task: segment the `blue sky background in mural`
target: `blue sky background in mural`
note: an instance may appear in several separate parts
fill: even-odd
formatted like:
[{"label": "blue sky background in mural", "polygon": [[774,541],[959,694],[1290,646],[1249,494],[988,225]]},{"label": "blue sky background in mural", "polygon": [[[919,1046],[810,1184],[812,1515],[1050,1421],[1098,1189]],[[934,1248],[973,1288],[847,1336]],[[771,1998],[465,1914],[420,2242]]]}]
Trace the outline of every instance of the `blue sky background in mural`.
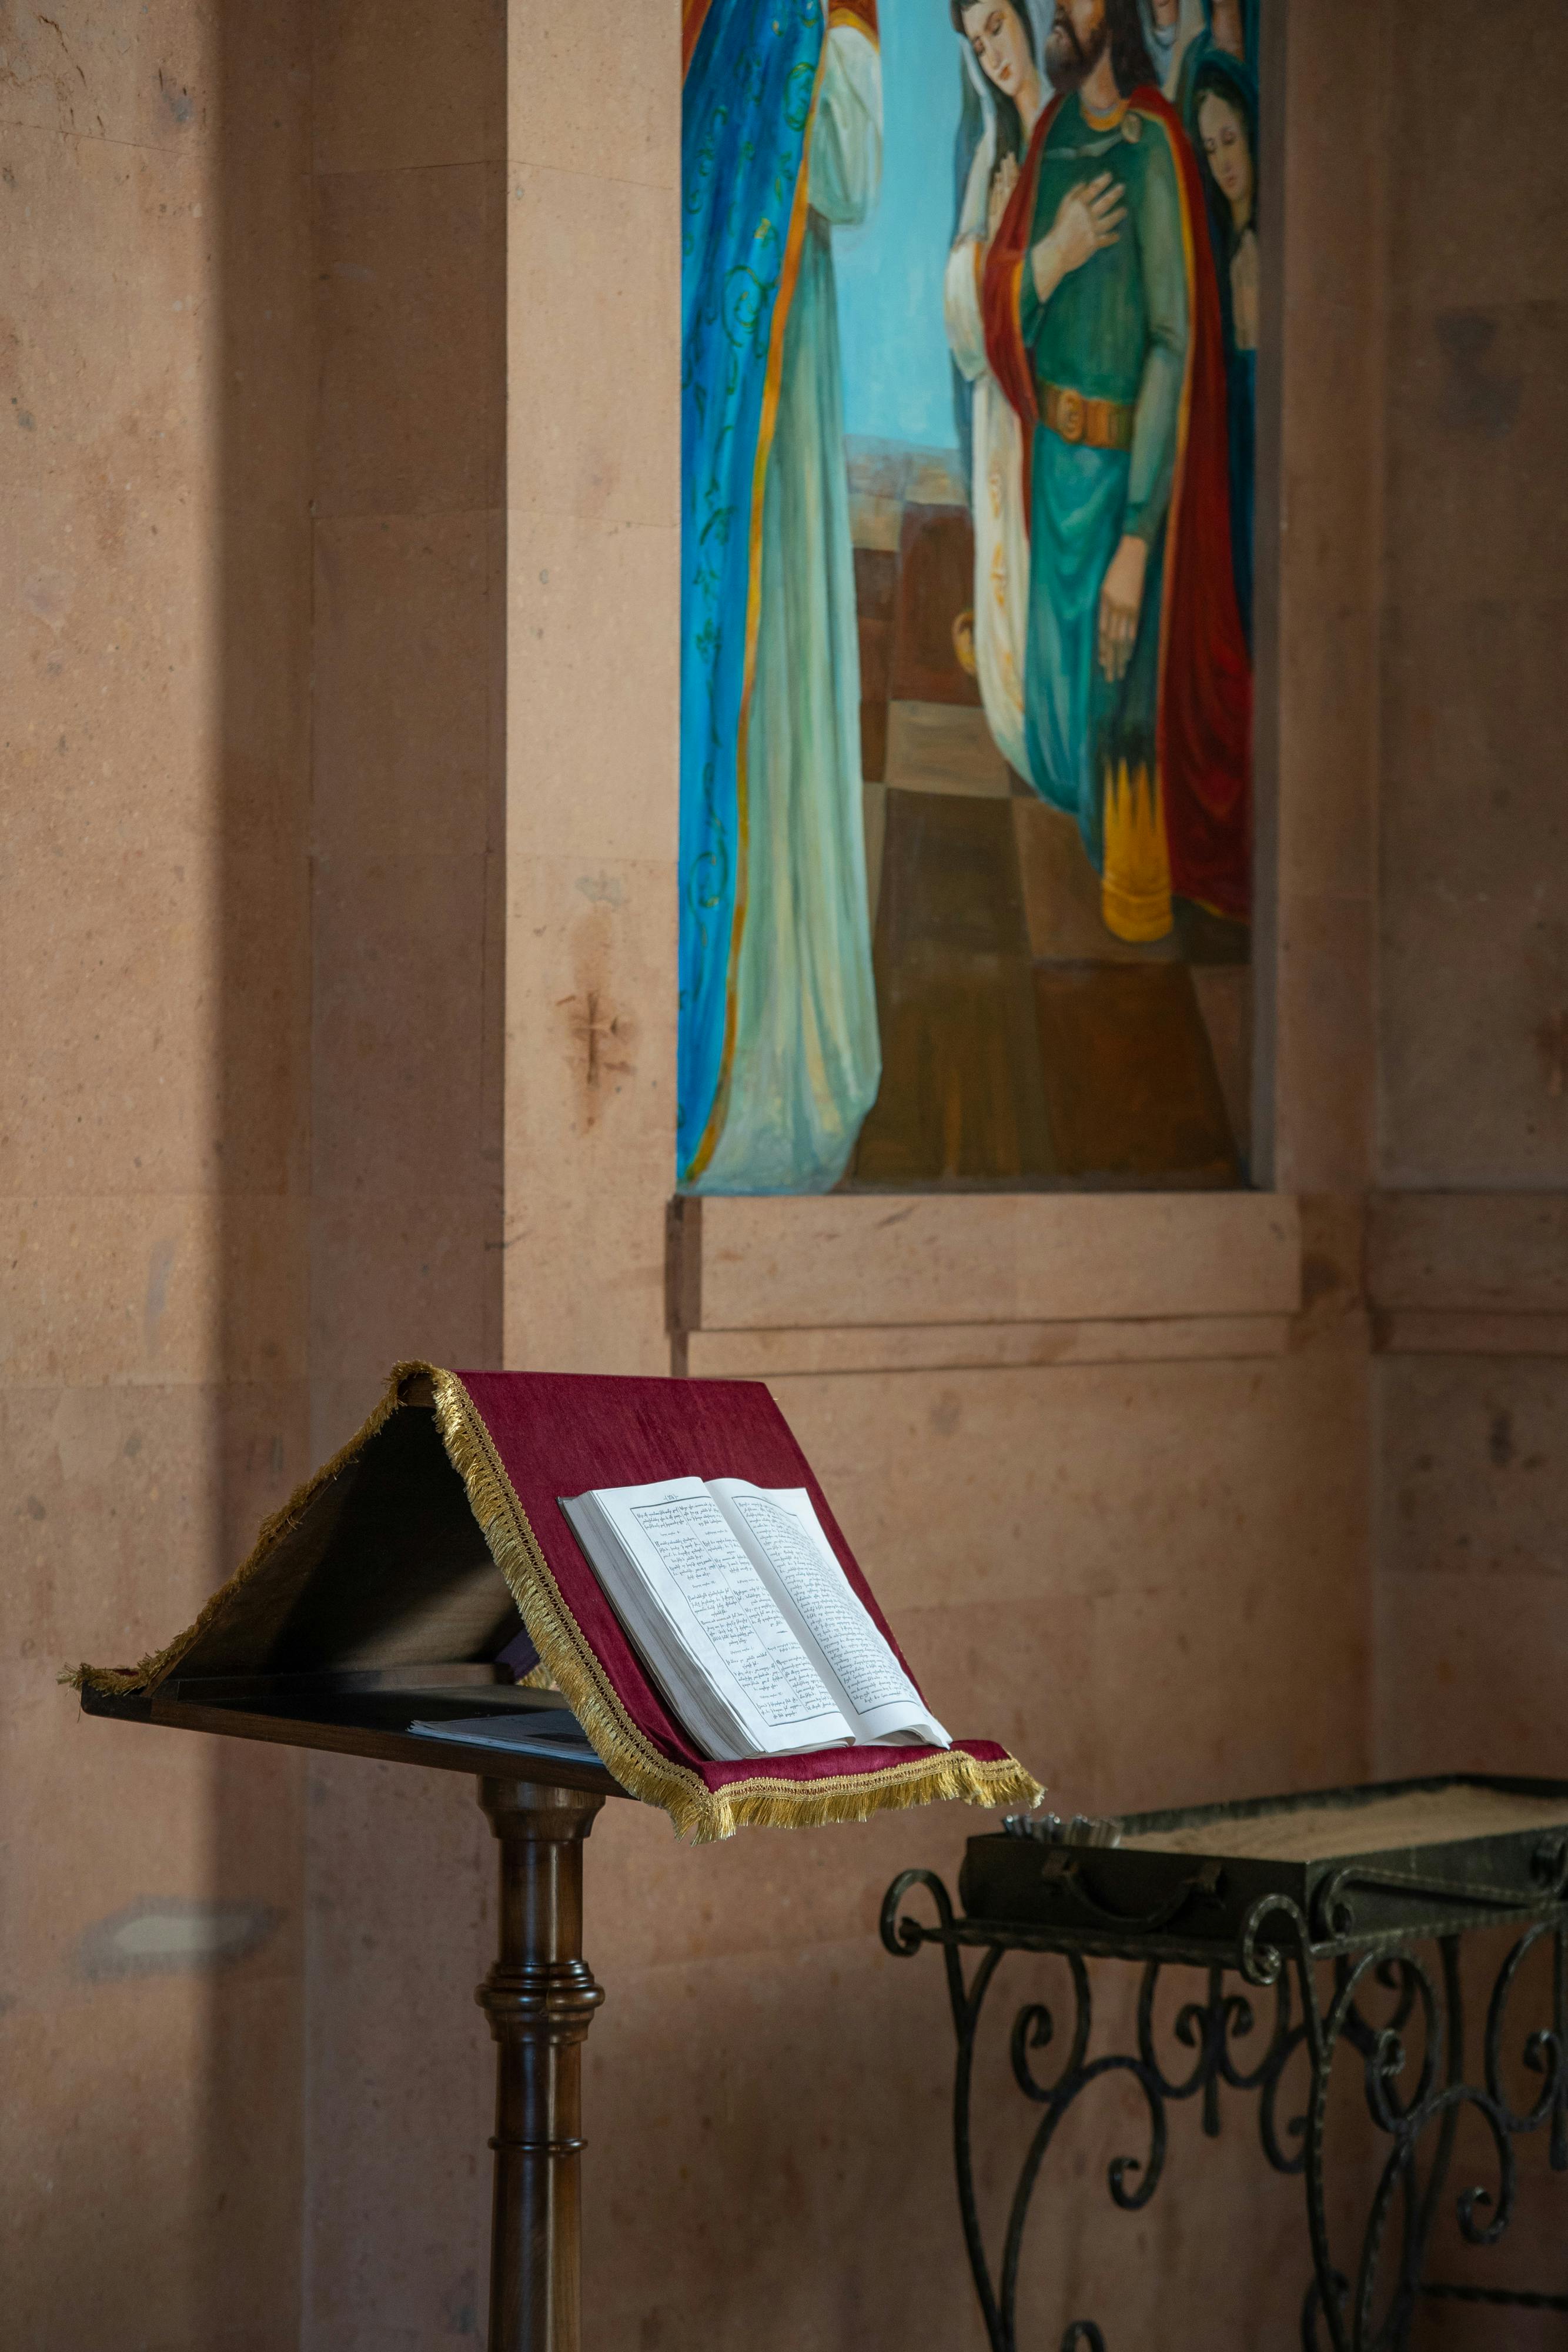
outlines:
[{"label": "blue sky background in mural", "polygon": [[956,446],[950,361],[943,320],[942,281],[956,215],[953,155],[959,114],[962,65],[946,0],[881,0],[880,19],[883,87],[883,169],[880,197],[872,219],[857,229],[834,232],[834,257],[839,296],[846,433],[945,449]]}]

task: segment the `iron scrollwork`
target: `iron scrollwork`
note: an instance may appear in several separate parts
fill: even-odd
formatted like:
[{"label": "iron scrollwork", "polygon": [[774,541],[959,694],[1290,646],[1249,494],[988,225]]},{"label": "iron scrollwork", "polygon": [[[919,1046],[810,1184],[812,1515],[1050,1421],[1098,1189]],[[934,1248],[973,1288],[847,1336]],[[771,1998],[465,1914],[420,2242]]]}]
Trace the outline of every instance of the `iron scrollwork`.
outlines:
[{"label": "iron scrollwork", "polygon": [[[1156,2049],[1155,2018],[1163,1959],[1145,1961],[1138,1993],[1136,2052],[1091,2055],[1093,2029],[1092,1990],[1085,1954],[1045,1939],[994,1939],[956,1921],[946,1887],[932,1872],[904,1872],[889,1890],[882,1914],[882,1941],[897,1957],[911,1957],[929,1941],[942,1948],[957,2045],[953,2125],[960,2211],[967,2250],[992,2352],[1017,2352],[1019,2270],[1034,2193],[1050,2147],[1071,2110],[1098,2083],[1129,2079],[1142,2095],[1148,2134],[1143,2148],[1111,2158],[1105,2182],[1113,2203],[1129,2213],[1146,2208],[1161,2183],[1168,2147],[1167,2106],[1193,2099],[1201,2101],[1205,2133],[1218,2134],[1220,2086],[1262,2093],[1260,2139],[1268,2161],[1284,2174],[1301,2171],[1304,2152],[1285,2146],[1305,2130],[1301,2118],[1279,2130],[1278,2098],[1285,2069],[1305,2038],[1287,1980],[1274,1986],[1272,2026],[1267,2048],[1250,2066],[1239,2057],[1236,2045],[1257,2031],[1254,2006],[1245,1995],[1225,1991],[1221,1968],[1208,1971],[1206,2000],[1184,2003],[1174,2022],[1175,2039],[1193,2058],[1186,2070],[1167,2070]],[[1026,2000],[1013,2017],[1009,2043],[1013,2080],[1023,2096],[1040,2109],[1008,2210],[998,2272],[993,2273],[978,2215],[972,2148],[972,2087],[976,2043],[988,1995],[1009,1949],[1054,1951],[1068,1967],[1071,2030],[1060,2030],[1056,2011],[1041,2000]],[[1106,2338],[1093,2318],[1071,2320],[1061,2339],[1061,2352],[1106,2352]],[[917,1888],[930,1895],[936,1919],[929,1927],[904,1907]],[[1051,2073],[1037,2065],[1037,2054],[1065,2045],[1065,2054]],[[966,1979],[965,1947],[977,1948],[977,1963]]]},{"label": "iron scrollwork", "polygon": [[[928,1870],[905,1871],[888,1890],[880,1923],[886,1949],[907,1958],[931,1942],[942,1948],[957,2048],[953,2109],[954,2150],[965,2242],[991,2352],[1019,2352],[1019,2273],[1032,2203],[1048,2155],[1067,2117],[1096,2084],[1120,2078],[1141,2093],[1147,2138],[1107,2164],[1106,2189],[1121,2210],[1140,2211],[1155,2196],[1167,2165],[1170,2106],[1197,2101],[1207,2137],[1219,2134],[1224,2091],[1257,2095],[1260,2146],[1274,2171],[1303,2179],[1312,2267],[1299,2321],[1304,2352],[1404,2352],[1421,2296],[1568,2312],[1568,2294],[1427,2277],[1427,2261],[1448,2195],[1461,2242],[1483,2250],[1504,2239],[1516,2205],[1516,2140],[1544,2132],[1552,2169],[1568,2171],[1568,1853],[1554,1846],[1537,1861],[1537,1904],[1498,1971],[1487,2010],[1481,2081],[1466,2081],[1460,1955],[1465,1904],[1449,1887],[1450,1916],[1430,1935],[1355,1932],[1348,1889],[1370,1878],[1348,1869],[1329,1882],[1311,1917],[1288,1898],[1261,1897],[1219,1955],[1144,1927],[1016,1927],[956,1917],[944,1883]],[[1012,1952],[1052,1956],[1067,1967],[1067,2000],[1026,2000],[1013,2016],[1009,2043],[1013,2084],[1038,2114],[1009,2205],[998,2267],[993,2269],[977,2207],[972,2136],[975,2043],[1001,1962]],[[1358,2245],[1341,2253],[1331,2241],[1324,2128],[1337,2059],[1358,2063],[1364,2107],[1384,2154]],[[1134,2049],[1094,2054],[1091,1958],[1134,1959],[1141,1967]],[[1551,2021],[1510,2044],[1508,2016],[1525,1960],[1544,1941],[1552,1957]],[[1181,2004],[1170,2031],[1186,2063],[1160,2054],[1155,2001],[1165,1969],[1199,1970],[1203,1994]],[[1490,2179],[1449,2188],[1460,2117],[1479,2117],[1490,2148]],[[1511,2046],[1541,2087],[1518,2109],[1503,2086],[1504,2053]],[[1061,2352],[1107,2352],[1101,2325],[1075,2317],[1060,2338]],[[1310,2088],[1304,2114],[1282,2114],[1284,2084],[1301,2053]],[[908,1906],[916,1892],[931,1900],[929,1922]],[[1261,2011],[1270,2011],[1266,2042],[1254,2042]]]}]

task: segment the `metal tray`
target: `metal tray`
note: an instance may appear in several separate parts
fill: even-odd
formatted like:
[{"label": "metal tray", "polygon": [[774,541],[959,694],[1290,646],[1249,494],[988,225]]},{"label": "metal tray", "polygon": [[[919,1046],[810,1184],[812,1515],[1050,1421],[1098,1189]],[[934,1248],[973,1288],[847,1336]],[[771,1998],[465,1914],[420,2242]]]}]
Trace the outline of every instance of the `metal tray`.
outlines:
[{"label": "metal tray", "polygon": [[1548,1908],[1568,1892],[1568,1781],[1458,1774],[1124,1816],[1115,1847],[1041,1843],[1020,1827],[969,1840],[958,1889],[967,1921],[1113,1940],[1143,1936],[1176,1937],[1185,1944],[1231,1946],[1270,1896],[1301,1910],[1314,1946],[1341,1947],[1396,1934],[1434,1934]]}]

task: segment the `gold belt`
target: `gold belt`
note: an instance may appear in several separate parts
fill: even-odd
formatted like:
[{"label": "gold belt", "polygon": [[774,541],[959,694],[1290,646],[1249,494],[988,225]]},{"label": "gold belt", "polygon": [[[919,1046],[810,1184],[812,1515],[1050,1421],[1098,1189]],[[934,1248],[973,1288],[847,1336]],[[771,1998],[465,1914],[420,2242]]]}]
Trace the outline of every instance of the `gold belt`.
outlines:
[{"label": "gold belt", "polygon": [[1041,385],[1041,413],[1045,425],[1067,443],[1110,450],[1127,450],[1132,446],[1134,410],[1131,404],[1086,396],[1066,387],[1048,383]]}]

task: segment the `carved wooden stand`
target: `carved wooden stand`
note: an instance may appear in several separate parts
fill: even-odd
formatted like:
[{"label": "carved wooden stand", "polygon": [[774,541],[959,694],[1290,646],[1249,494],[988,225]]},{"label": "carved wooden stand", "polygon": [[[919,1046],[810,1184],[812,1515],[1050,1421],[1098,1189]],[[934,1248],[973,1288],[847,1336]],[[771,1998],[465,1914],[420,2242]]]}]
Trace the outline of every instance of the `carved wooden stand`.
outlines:
[{"label": "carved wooden stand", "polygon": [[498,2046],[488,2352],[580,2352],[580,2047],[604,1994],[581,1958],[582,1846],[604,1798],[587,1790],[482,1777],[478,1797],[500,1844],[500,1948],[497,1963],[476,1993]]}]

